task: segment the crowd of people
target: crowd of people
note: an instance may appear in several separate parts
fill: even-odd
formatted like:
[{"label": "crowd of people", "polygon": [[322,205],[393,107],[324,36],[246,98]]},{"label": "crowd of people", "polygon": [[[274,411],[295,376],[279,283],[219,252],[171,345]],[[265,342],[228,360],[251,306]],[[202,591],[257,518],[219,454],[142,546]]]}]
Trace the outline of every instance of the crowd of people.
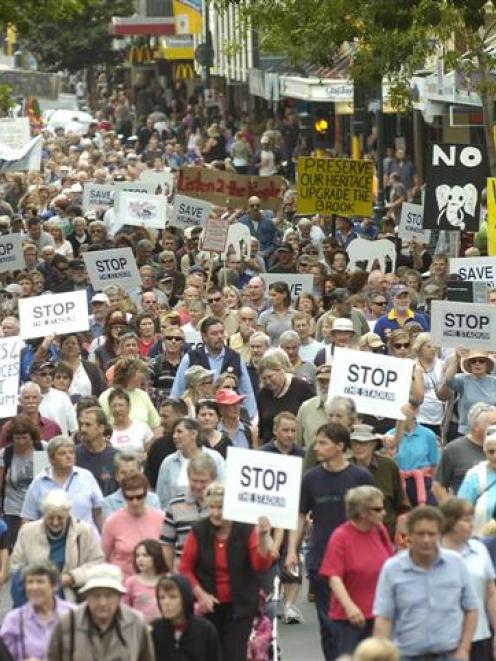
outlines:
[{"label": "crowd of people", "polygon": [[[300,217],[290,172],[278,211],[266,210],[258,197],[250,197],[242,208],[214,207],[213,213],[248,227],[251,237],[249,257],[229,250],[225,260],[201,249],[201,227],[182,230],[168,224],[160,231],[120,223],[112,207],[82,209],[83,186],[136,180],[144,170],[177,172],[189,165],[268,176],[283,172],[281,163],[311,152],[292,111],[269,121],[257,138],[247,117],[218,117],[208,125],[200,98],[186,99],[180,87],[133,127],[131,110],[124,91],[103,100],[94,125],[44,132],[41,172],[0,174],[0,232],[21,234],[26,268],[1,274],[1,336],[20,336],[18,301],[51,293],[86,292],[90,330],[23,341],[17,416],[1,421],[0,488],[0,584],[9,585],[14,608],[4,617],[0,634],[6,660],[61,659],[216,661],[267,661],[277,648],[272,620],[279,617],[283,626],[304,624],[298,604],[305,576],[321,632],[307,658],[333,659],[360,661],[489,661],[496,656],[493,634],[496,627],[496,383],[494,355],[464,346],[455,350],[435,345],[430,334],[431,302],[445,298],[449,272],[445,238],[434,231],[431,245],[401,243],[396,232],[402,201],[418,199],[421,184],[403,150],[390,151],[386,160],[387,214],[379,227],[369,218]],[[254,526],[223,518],[224,485],[229,447],[301,457],[303,470],[297,530],[275,529],[263,515]],[[334,396],[330,387],[335,349],[353,349],[415,362],[404,420],[363,414],[350,397]],[[142,283],[129,291],[114,283],[96,292],[82,257],[86,252],[131,247]],[[347,248],[356,237],[393,241],[397,257],[394,269],[350,270]],[[313,275],[313,289],[293,296],[285,275]],[[276,577],[282,593],[274,613],[268,605]],[[264,274],[278,275],[267,287]]]}]

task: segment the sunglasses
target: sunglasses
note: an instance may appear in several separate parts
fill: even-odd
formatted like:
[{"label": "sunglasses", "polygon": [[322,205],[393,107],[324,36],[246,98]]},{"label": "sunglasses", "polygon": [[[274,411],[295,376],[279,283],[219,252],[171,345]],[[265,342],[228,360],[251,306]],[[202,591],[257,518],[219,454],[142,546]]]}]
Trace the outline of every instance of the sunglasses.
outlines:
[{"label": "sunglasses", "polygon": [[496,454],[496,448],[494,449],[486,449],[485,452],[486,454],[491,455]]},{"label": "sunglasses", "polygon": [[410,343],[394,343],[393,345],[395,349],[406,349],[410,347]]},{"label": "sunglasses", "polygon": [[260,208],[260,205],[258,204],[250,204],[250,206],[249,204],[250,208]]},{"label": "sunglasses", "polygon": [[373,304],[380,306],[384,306],[388,303],[385,301],[373,301]]},{"label": "sunglasses", "polygon": [[129,495],[124,493],[123,495],[126,501],[137,501],[145,499],[146,495],[145,493],[133,495]]},{"label": "sunglasses", "polygon": [[486,363],[486,359],[484,358],[474,358],[470,360],[470,364],[484,364]]},{"label": "sunglasses", "polygon": [[208,301],[210,303],[214,302],[218,302],[222,300],[222,297],[220,296],[217,297],[209,298]]},{"label": "sunglasses", "polygon": [[184,339],[182,337],[178,336],[165,336],[165,340],[167,340],[176,342],[180,342]]}]

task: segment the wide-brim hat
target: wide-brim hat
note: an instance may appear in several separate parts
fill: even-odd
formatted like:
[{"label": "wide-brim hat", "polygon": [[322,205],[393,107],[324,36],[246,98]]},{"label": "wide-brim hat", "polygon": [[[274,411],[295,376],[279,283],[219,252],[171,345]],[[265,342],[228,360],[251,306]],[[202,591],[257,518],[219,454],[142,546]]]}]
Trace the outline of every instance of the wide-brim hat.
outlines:
[{"label": "wide-brim hat", "polygon": [[112,589],[121,594],[126,594],[127,591],[122,582],[122,572],[117,566],[106,563],[102,563],[89,569],[87,575],[87,579],[84,585],[79,589],[79,593],[85,594],[93,589],[100,588]]},{"label": "wide-brim hat", "polygon": [[369,425],[363,424],[358,424],[353,426],[353,429],[350,435],[350,441],[354,441],[363,443],[370,442],[377,442],[381,440],[379,435],[375,432],[373,427]]},{"label": "wide-brim hat", "polygon": [[473,350],[475,351],[470,351],[468,355],[462,360],[461,365],[462,371],[467,374],[471,374],[470,361],[475,358],[483,358],[488,362],[489,366],[488,372],[492,372],[495,367],[495,363],[492,357],[486,352],[478,350]]}]

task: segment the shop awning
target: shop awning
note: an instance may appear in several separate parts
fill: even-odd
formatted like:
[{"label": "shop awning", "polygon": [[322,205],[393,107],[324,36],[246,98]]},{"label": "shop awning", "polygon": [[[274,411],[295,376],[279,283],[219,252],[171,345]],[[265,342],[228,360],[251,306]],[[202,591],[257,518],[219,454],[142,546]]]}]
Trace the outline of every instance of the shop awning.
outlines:
[{"label": "shop awning", "polygon": [[159,35],[175,35],[175,17],[149,17],[136,15],[128,17],[113,17],[110,29],[112,35],[117,36],[136,36]]}]

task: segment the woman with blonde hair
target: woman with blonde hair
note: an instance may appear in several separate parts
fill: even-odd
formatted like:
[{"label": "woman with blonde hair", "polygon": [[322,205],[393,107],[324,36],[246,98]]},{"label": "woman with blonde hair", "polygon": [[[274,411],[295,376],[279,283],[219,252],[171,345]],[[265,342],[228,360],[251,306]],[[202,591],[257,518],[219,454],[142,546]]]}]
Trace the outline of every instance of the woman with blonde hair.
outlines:
[{"label": "woman with blonde hair", "polygon": [[64,256],[69,259],[73,259],[73,249],[72,245],[64,236],[62,229],[58,224],[54,223],[46,223],[45,227],[50,234],[53,238],[55,242],[55,252]]},{"label": "woman with blonde hair", "polygon": [[441,384],[444,367],[444,361],[439,358],[439,349],[433,344],[431,334],[426,332],[423,332],[418,334],[413,343],[413,353],[416,358],[416,365],[423,375],[424,387],[424,398],[419,408],[418,421],[425,427],[429,427],[439,438],[441,434],[441,427],[445,412],[445,403],[438,398],[437,391]]},{"label": "woman with blonde hair", "polygon": [[391,641],[374,637],[371,637],[361,642],[357,647],[355,653],[352,658],[352,661],[400,661],[400,656],[399,651]]}]

